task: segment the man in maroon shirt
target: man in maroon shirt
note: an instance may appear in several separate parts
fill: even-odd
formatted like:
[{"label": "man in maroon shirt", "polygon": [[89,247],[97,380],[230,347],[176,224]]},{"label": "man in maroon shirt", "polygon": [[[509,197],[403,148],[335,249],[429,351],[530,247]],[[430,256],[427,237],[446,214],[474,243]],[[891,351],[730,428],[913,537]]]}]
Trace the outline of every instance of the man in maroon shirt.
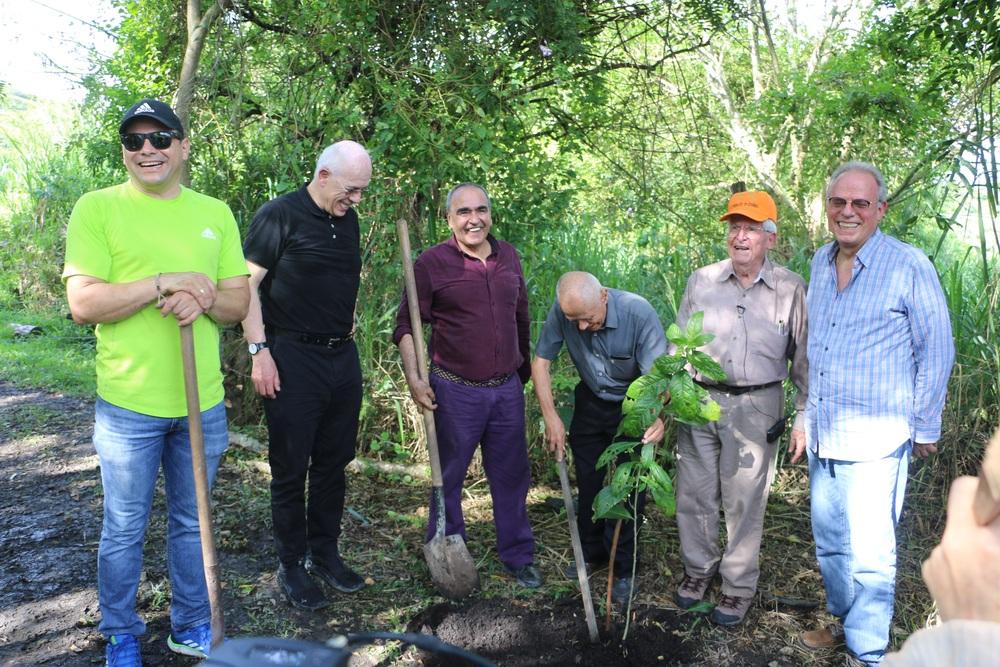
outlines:
[{"label": "man in maroon shirt", "polygon": [[[419,378],[406,294],[398,310],[394,339],[400,350],[406,379],[413,399],[424,409],[434,410],[441,458],[447,534],[466,535],[461,505],[462,486],[474,451],[481,443],[483,464],[493,500],[498,554],[506,569],[520,585],[531,588],[541,586],[542,578],[534,563],[534,540],[526,509],[526,495],[531,482],[525,428],[523,384],[530,376],[528,299],[522,269],[514,247],[491,236],[491,204],[484,187],[466,182],[451,189],[446,199],[447,219],[453,237],[424,251],[414,265],[421,318],[431,326],[429,383]],[[432,539],[437,512],[432,504],[427,539]]]}]

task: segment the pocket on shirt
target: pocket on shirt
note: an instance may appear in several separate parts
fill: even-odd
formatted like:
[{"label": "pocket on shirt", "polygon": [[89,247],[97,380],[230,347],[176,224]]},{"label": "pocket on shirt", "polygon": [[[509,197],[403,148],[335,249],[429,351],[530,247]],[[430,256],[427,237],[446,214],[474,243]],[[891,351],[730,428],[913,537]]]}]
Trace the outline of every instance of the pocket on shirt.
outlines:
[{"label": "pocket on shirt", "polygon": [[779,333],[777,324],[771,323],[754,327],[748,331],[751,354],[759,354],[769,359],[780,360],[785,358],[788,345],[788,335]]},{"label": "pocket on shirt", "polygon": [[610,356],[608,362],[608,370],[609,376],[617,380],[624,381],[632,380],[636,378],[640,375],[638,367],[634,357],[630,356]]}]

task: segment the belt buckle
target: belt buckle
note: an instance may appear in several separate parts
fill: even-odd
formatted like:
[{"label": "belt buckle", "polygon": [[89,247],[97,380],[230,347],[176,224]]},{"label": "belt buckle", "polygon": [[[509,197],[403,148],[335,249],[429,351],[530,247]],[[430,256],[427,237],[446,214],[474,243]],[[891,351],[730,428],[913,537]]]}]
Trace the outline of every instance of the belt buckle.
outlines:
[{"label": "belt buckle", "polygon": [[327,338],[326,347],[329,349],[335,348],[340,342],[342,340],[334,337]]}]

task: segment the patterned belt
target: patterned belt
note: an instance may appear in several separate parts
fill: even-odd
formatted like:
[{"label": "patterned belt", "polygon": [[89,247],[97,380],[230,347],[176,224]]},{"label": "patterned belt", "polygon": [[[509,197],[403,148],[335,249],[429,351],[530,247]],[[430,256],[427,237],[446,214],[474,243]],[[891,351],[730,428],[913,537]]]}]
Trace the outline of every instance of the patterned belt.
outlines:
[{"label": "patterned belt", "polygon": [[349,333],[345,336],[335,336],[317,335],[301,332],[283,329],[274,327],[268,331],[275,335],[286,336],[303,343],[314,345],[322,346],[333,349],[338,348],[353,340],[353,332]]},{"label": "patterned belt", "polygon": [[710,384],[695,379],[695,383],[705,388],[720,391],[732,395],[739,395],[753,391],[769,388],[776,385],[780,385],[782,381],[774,381],[763,384],[743,386],[738,386],[723,384]]},{"label": "patterned belt", "polygon": [[510,378],[513,374],[508,374],[503,376],[481,381],[475,381],[466,379],[447,370],[435,364],[430,364],[430,373],[445,380],[466,386],[484,388],[492,388],[504,385]]}]

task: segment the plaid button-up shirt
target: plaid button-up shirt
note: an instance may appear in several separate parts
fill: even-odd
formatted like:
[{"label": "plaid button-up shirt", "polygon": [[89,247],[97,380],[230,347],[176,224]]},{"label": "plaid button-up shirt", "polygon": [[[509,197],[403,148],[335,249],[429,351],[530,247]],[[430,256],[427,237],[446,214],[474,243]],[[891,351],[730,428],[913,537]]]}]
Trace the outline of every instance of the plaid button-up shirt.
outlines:
[{"label": "plaid button-up shirt", "polygon": [[947,384],[954,359],[954,346],[946,302],[935,269],[921,250],[876,231],[855,255],[852,277],[844,290],[838,290],[835,261],[837,242],[823,246],[813,257],[807,298],[809,329],[808,345],[809,391],[806,420],[808,447],[820,457],[852,461],[872,460],[885,457],[909,439],[916,443],[933,443],[939,439]]}]

